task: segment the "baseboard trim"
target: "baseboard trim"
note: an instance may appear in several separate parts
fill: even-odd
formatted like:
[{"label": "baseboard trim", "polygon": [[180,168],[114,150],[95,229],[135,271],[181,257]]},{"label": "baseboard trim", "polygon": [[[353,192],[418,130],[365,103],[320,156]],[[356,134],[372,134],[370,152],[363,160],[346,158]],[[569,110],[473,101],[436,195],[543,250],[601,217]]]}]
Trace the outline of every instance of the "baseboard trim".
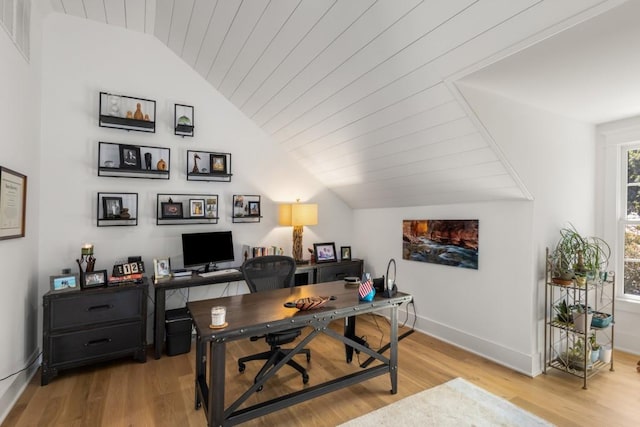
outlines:
[{"label": "baseboard trim", "polygon": [[38,347],[28,359],[28,361],[25,365],[29,367],[18,374],[16,374],[11,383],[2,396],[0,396],[0,425],[3,424],[6,418],[15,404],[22,394],[31,380],[38,370],[41,364],[41,355],[40,350]]}]

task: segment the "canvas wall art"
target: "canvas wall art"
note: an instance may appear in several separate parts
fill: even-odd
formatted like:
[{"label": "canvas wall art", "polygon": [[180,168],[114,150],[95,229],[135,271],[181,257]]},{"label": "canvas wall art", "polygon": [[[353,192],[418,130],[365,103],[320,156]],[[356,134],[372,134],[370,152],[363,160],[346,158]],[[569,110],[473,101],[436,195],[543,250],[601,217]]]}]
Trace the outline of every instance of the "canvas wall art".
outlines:
[{"label": "canvas wall art", "polygon": [[479,220],[403,220],[403,259],[451,266],[474,269],[478,269],[478,240]]}]

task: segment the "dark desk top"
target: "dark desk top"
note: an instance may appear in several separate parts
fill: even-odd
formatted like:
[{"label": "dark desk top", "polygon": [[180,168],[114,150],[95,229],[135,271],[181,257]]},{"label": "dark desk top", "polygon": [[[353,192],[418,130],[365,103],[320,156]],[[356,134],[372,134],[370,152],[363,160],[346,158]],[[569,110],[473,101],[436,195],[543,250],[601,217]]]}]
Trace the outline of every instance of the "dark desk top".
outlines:
[{"label": "dark desk top", "polygon": [[[371,302],[362,302],[358,300],[358,289],[354,287],[346,287],[343,280],[254,293],[189,302],[187,304],[199,334],[205,341],[211,340],[216,341],[237,339],[262,333],[289,329],[293,326],[309,325],[314,321],[321,318],[342,318],[368,311],[406,302],[412,299],[411,295],[399,292],[392,298],[385,298],[378,296]],[[305,311],[285,307],[284,303],[310,296],[336,296],[335,300],[329,301],[321,308]],[[210,329],[211,316],[210,309],[214,306],[225,306],[228,326],[222,329]]]}]

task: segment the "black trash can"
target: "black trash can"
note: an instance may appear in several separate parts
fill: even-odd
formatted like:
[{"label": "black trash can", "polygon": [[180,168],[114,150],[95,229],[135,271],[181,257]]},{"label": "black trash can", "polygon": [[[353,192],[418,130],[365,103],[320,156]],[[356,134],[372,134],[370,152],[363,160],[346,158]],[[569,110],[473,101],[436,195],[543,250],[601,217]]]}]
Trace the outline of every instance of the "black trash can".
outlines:
[{"label": "black trash can", "polygon": [[172,356],[190,352],[191,346],[192,319],[188,309],[185,307],[177,309],[167,310],[165,314],[166,346],[166,352],[168,356]]}]

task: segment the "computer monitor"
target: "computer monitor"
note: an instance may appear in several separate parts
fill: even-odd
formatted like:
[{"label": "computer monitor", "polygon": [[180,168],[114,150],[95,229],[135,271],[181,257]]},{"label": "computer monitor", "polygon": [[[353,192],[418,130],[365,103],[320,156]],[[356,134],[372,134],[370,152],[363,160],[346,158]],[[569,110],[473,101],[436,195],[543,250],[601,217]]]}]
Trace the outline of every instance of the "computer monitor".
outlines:
[{"label": "computer monitor", "polygon": [[184,268],[204,266],[204,272],[216,268],[216,263],[229,262],[234,261],[234,249],[231,231],[223,231],[219,232],[187,233],[182,234],[182,241],[184,264]]}]

